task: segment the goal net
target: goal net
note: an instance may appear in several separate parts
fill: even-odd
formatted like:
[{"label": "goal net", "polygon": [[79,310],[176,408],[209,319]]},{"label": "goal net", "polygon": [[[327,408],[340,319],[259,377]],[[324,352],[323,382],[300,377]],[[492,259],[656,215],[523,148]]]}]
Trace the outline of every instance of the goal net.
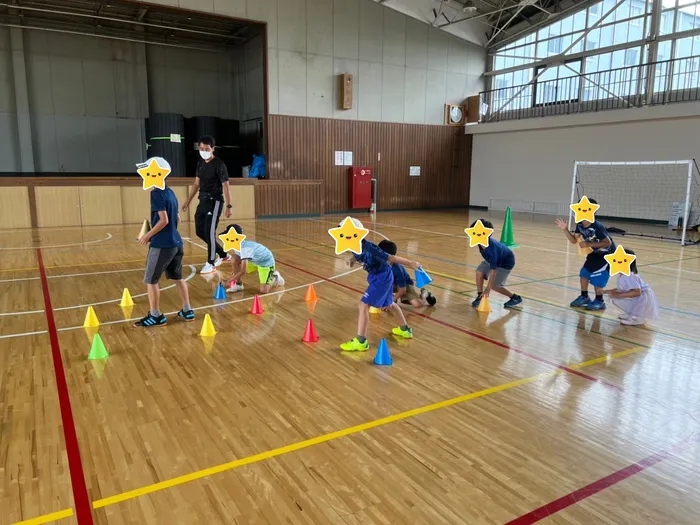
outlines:
[{"label": "goal net", "polygon": [[[601,219],[607,228],[625,234],[677,240],[683,245],[697,241],[700,222],[700,174],[697,163],[692,160],[642,162],[576,162],[573,175],[571,203],[578,202],[583,195],[597,201],[600,207],[595,217]],[[573,212],[568,220],[573,228]]]}]

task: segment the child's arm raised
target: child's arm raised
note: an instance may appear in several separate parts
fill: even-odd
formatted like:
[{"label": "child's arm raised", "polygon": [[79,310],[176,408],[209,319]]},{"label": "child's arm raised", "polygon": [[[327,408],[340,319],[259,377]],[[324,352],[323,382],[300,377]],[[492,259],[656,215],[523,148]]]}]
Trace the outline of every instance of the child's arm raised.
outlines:
[{"label": "child's arm raised", "polygon": [[415,261],[411,261],[405,258],[395,255],[389,255],[387,260],[391,263],[397,263],[401,264],[405,266],[409,266],[415,270],[421,267],[421,264]]},{"label": "child's arm raised", "polygon": [[559,229],[560,228],[564,232],[568,239],[572,244],[576,244],[577,240],[575,236],[568,230],[568,223],[562,219],[558,218],[554,221]]}]

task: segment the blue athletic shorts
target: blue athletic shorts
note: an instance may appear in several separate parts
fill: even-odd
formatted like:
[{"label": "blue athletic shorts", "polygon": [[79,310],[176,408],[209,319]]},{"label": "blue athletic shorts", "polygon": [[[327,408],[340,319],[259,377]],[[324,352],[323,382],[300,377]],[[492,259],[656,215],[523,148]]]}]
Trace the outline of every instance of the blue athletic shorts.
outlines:
[{"label": "blue athletic shorts", "polygon": [[595,287],[604,288],[607,284],[610,277],[609,266],[603,255],[595,252],[589,254],[585,263],[580,272],[580,277],[588,279],[591,284]]},{"label": "blue athletic shorts", "polygon": [[368,274],[367,278],[369,285],[362,298],[362,302],[372,307],[379,308],[385,308],[389,306],[393,303],[393,273],[388,266],[386,270],[378,274]]}]

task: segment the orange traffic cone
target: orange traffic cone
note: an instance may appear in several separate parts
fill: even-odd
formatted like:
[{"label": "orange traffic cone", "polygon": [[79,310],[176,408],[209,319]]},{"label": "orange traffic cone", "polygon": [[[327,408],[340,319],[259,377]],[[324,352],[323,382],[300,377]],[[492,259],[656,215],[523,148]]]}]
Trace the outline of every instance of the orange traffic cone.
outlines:
[{"label": "orange traffic cone", "polygon": [[256,315],[260,315],[264,313],[264,310],[261,303],[259,296],[255,295],[253,303],[250,313]]},{"label": "orange traffic cone", "polygon": [[313,343],[318,342],[319,338],[317,334],[312,320],[309,319],[306,326],[305,332],[302,339],[302,342],[309,343]]},{"label": "orange traffic cone", "polygon": [[305,297],[305,301],[308,302],[313,302],[318,300],[313,284],[310,284]]}]

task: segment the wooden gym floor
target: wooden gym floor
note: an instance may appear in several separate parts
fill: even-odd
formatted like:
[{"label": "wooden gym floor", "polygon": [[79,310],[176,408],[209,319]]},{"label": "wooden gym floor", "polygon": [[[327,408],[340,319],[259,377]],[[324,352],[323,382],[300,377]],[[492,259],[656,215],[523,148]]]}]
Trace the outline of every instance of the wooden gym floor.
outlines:
[{"label": "wooden gym floor", "polygon": [[[263,298],[264,316],[249,315],[255,284],[249,279],[246,291],[219,302],[212,298],[216,280],[205,280],[188,265],[185,270],[198,320],[156,328],[138,329],[124,319],[141,317],[148,309],[141,278],[146,250],[133,242],[139,226],[0,232],[0,523],[199,524],[546,524],[550,525],[647,524],[697,525],[700,512],[700,303],[700,249],[661,241],[617,237],[624,246],[636,250],[641,274],[654,287],[662,306],[662,320],[645,328],[619,326],[613,307],[602,315],[572,310],[567,305],[577,294],[581,259],[550,219],[515,218],[517,266],[509,284],[525,298],[521,311],[505,311],[495,293],[490,316],[473,311],[473,267],[481,260],[476,248],[469,249],[463,231],[479,212],[379,213],[374,224],[364,216],[365,225],[397,242],[400,253],[419,260],[433,277],[438,307],[407,315],[417,337],[401,342],[388,335],[394,323],[385,312],[371,319],[371,352],[343,355],[337,345],[355,335],[358,302],[365,285],[365,275],[335,256],[328,231],[341,217],[243,223],[249,236],[274,250],[287,288]],[[81,327],[87,306],[93,305],[102,324],[98,330],[111,356],[104,362],[87,361],[92,335]],[[387,337],[395,364],[388,369],[370,364],[381,337]],[[204,252],[187,224],[186,263],[200,267]],[[205,313],[210,313],[218,333],[212,342],[197,337]],[[322,340],[311,346],[300,342],[307,319],[312,317]],[[124,312],[117,304],[125,286],[135,295],[136,307]],[[162,311],[179,310],[175,289],[162,292]],[[319,299],[314,309],[303,301],[308,285],[314,282]]]}]

